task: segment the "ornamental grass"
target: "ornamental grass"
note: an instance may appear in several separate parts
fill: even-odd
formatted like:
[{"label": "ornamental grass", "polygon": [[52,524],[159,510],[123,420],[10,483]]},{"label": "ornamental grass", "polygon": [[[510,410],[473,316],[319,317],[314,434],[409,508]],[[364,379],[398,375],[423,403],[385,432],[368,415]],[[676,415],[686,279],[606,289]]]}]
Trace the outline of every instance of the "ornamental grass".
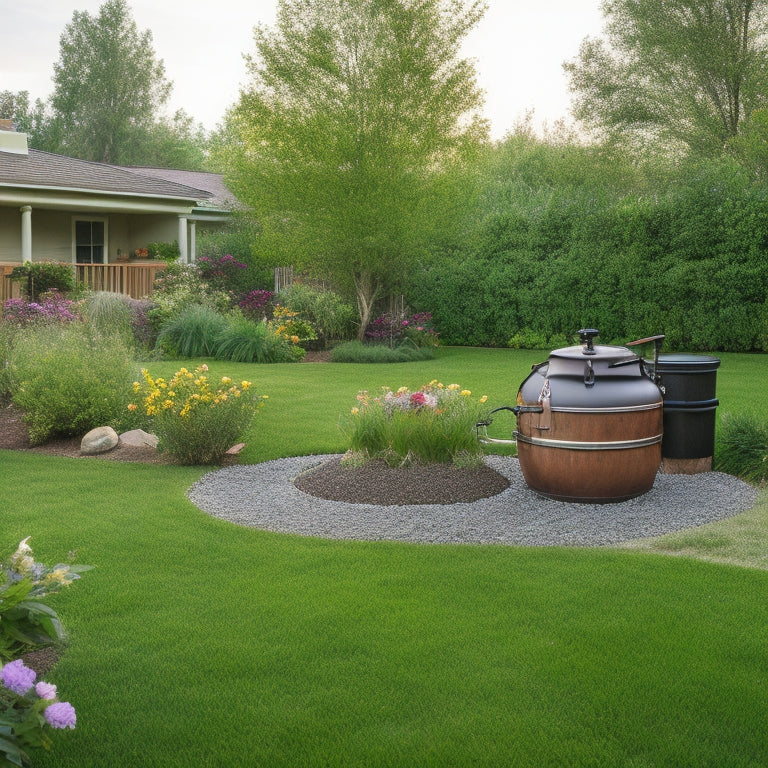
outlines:
[{"label": "ornamental grass", "polygon": [[451,463],[463,466],[475,466],[481,463],[483,454],[475,428],[485,411],[486,396],[474,398],[471,391],[456,384],[445,385],[435,379],[414,392],[403,386],[396,391],[384,386],[382,395],[373,398],[366,390],[357,394],[358,405],[353,407],[343,428],[350,440],[350,452],[344,461],[351,463],[375,459],[382,460],[390,466],[400,466],[416,463]]}]

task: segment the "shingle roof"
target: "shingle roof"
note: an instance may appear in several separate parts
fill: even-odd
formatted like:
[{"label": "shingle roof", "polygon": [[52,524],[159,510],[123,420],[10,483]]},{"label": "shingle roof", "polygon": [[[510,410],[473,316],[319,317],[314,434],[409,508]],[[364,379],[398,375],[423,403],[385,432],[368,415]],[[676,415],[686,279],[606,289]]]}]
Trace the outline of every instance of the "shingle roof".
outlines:
[{"label": "shingle roof", "polygon": [[144,167],[126,167],[126,169],[145,176],[151,176],[158,179],[163,179],[178,184],[189,186],[209,192],[211,196],[204,205],[230,210],[243,207],[225,184],[221,174],[206,172]]},{"label": "shingle roof", "polygon": [[200,202],[214,197],[210,191],[150,175],[145,175],[136,170],[105,164],[85,161],[51,153],[30,149],[28,154],[17,154],[0,151],[0,186],[10,186],[56,188],[85,191],[176,198]]}]

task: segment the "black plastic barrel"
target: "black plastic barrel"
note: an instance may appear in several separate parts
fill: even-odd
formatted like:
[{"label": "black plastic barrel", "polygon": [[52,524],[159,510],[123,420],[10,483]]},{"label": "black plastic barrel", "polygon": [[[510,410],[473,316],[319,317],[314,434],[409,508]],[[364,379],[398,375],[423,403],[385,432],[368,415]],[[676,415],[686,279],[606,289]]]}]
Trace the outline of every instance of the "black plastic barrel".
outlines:
[{"label": "black plastic barrel", "polygon": [[714,453],[715,429],[715,413],[719,402],[716,396],[716,374],[721,361],[715,357],[681,353],[681,354],[661,354],[658,359],[657,372],[661,378],[660,384],[663,392],[663,426],[662,457],[669,459],[699,459],[712,457]]}]

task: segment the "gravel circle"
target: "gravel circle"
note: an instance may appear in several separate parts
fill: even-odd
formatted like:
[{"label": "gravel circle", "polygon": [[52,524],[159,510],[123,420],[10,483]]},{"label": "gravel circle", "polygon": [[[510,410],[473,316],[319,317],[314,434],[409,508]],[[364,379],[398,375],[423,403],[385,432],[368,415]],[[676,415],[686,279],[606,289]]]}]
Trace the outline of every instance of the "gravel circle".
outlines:
[{"label": "gravel circle", "polygon": [[608,545],[639,538],[655,536],[720,520],[750,509],[757,500],[757,489],[733,476],[715,472],[692,475],[658,474],[652,489],[640,497],[612,504],[585,504],[554,501],[535,495],[526,485],[516,458],[488,456],[484,463],[509,479],[510,487],[496,495],[469,503],[391,506],[333,501],[306,494],[294,486],[295,477],[339,456],[335,454],[280,459],[253,465],[231,466],[208,473],[188,490],[189,499],[204,512],[233,523],[275,532],[333,539],[364,540],[385,540],[422,543],[464,543],[547,546],[574,545]]}]

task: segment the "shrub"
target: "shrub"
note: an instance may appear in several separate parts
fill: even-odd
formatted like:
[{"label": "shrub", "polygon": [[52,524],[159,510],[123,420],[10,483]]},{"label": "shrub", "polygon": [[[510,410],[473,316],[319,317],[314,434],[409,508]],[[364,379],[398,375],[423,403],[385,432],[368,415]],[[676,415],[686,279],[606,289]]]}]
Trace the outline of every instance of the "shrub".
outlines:
[{"label": "shrub", "polygon": [[11,273],[11,280],[21,283],[21,288],[28,300],[33,301],[42,294],[55,289],[63,294],[73,290],[75,285],[73,266],[56,262],[28,262],[14,268]]},{"label": "shrub", "polygon": [[216,358],[236,362],[274,363],[283,362],[293,362],[303,359],[305,350],[280,334],[275,333],[267,322],[255,322],[241,316],[233,315],[228,318],[227,326],[219,336],[215,354]]},{"label": "shrub", "polygon": [[715,463],[715,467],[720,471],[735,475],[753,483],[764,483],[768,478],[768,422],[751,414],[724,414],[721,421]]},{"label": "shrub", "polygon": [[418,346],[436,346],[438,342],[437,334],[431,326],[432,317],[430,313],[423,312],[410,315],[404,313],[396,314],[387,313],[376,318],[366,328],[365,335],[368,340],[395,346],[405,340],[409,341]]},{"label": "shrub", "polygon": [[0,564],[0,661],[7,661],[34,649],[61,641],[64,637],[64,631],[56,612],[43,602],[43,598],[58,591],[80,577],[80,573],[90,570],[90,566],[85,566],[59,563],[51,568],[35,561],[26,537],[19,545],[14,553]]},{"label": "shrub", "polygon": [[157,346],[165,355],[172,357],[200,357],[213,356],[216,350],[218,339],[227,326],[227,319],[214,309],[204,305],[191,305],[170,319],[163,327],[158,335]]},{"label": "shrub", "polygon": [[34,323],[57,322],[63,322],[80,319],[80,305],[75,302],[64,297],[55,288],[39,295],[37,301],[22,299],[9,299],[3,303],[2,320],[6,323],[22,326]]},{"label": "shrub", "polygon": [[25,411],[25,419],[29,425],[31,442],[38,445],[55,435],[79,436],[98,426],[109,425],[117,429],[124,424],[128,399],[125,393],[126,383],[135,378],[136,368],[129,348],[120,336],[103,336],[83,323],[71,323],[64,325],[48,325],[23,329],[15,335],[10,358],[12,400]]},{"label": "shrub", "polygon": [[177,240],[168,242],[153,242],[146,245],[146,250],[150,256],[169,262],[176,262],[180,256],[180,249]]},{"label": "shrub", "polygon": [[480,464],[483,452],[476,435],[476,425],[485,414],[485,396],[475,400],[469,390],[463,390],[457,383],[446,386],[434,380],[413,393],[405,387],[393,391],[385,386],[383,395],[372,397],[364,391],[357,394],[358,405],[352,408],[344,428],[349,438],[352,461],[379,459],[391,466],[399,466],[416,462],[452,463],[467,466]]},{"label": "shrub", "polygon": [[280,303],[292,311],[297,312],[310,321],[316,330],[321,346],[325,346],[332,341],[347,340],[355,336],[358,316],[354,306],[346,301],[338,294],[333,291],[315,288],[305,284],[296,282],[279,293]]},{"label": "shrub", "polygon": [[390,347],[385,344],[365,344],[359,341],[350,341],[339,345],[331,350],[331,361],[339,363],[389,363],[410,362],[434,358],[434,349],[429,347],[419,347],[407,344],[396,347]]},{"label": "shrub", "polygon": [[161,378],[153,379],[146,370],[142,370],[143,382],[134,382],[134,395],[140,397],[141,406],[131,402],[128,408],[134,411],[141,407],[151,420],[152,430],[159,438],[158,448],[171,454],[182,464],[206,464],[219,462],[228,449],[237,443],[250,424],[257,410],[263,403],[264,398],[250,393],[251,383],[243,380],[238,386],[228,377],[222,377],[219,384],[213,385],[207,377],[208,365],[200,365],[193,373],[182,367],[168,382]]},{"label": "shrub", "polygon": [[256,289],[249,292],[240,299],[238,306],[244,315],[250,319],[255,320],[265,319],[272,311],[271,303],[274,296],[272,291],[260,289]]},{"label": "shrub", "polygon": [[269,322],[270,327],[276,334],[281,335],[285,338],[290,340],[295,344],[306,344],[317,339],[317,335],[312,323],[301,317],[299,312],[290,310],[286,307],[276,304],[273,310],[273,319]]},{"label": "shrub", "polygon": [[0,321],[0,404],[5,399],[10,397],[11,391],[10,358],[12,347],[13,329],[9,324]]},{"label": "shrub", "polygon": [[215,290],[203,280],[196,265],[168,264],[168,266],[155,277],[152,308],[147,312],[154,332],[158,333],[169,320],[191,304],[204,305],[223,313],[231,308],[231,296],[221,291]]}]

